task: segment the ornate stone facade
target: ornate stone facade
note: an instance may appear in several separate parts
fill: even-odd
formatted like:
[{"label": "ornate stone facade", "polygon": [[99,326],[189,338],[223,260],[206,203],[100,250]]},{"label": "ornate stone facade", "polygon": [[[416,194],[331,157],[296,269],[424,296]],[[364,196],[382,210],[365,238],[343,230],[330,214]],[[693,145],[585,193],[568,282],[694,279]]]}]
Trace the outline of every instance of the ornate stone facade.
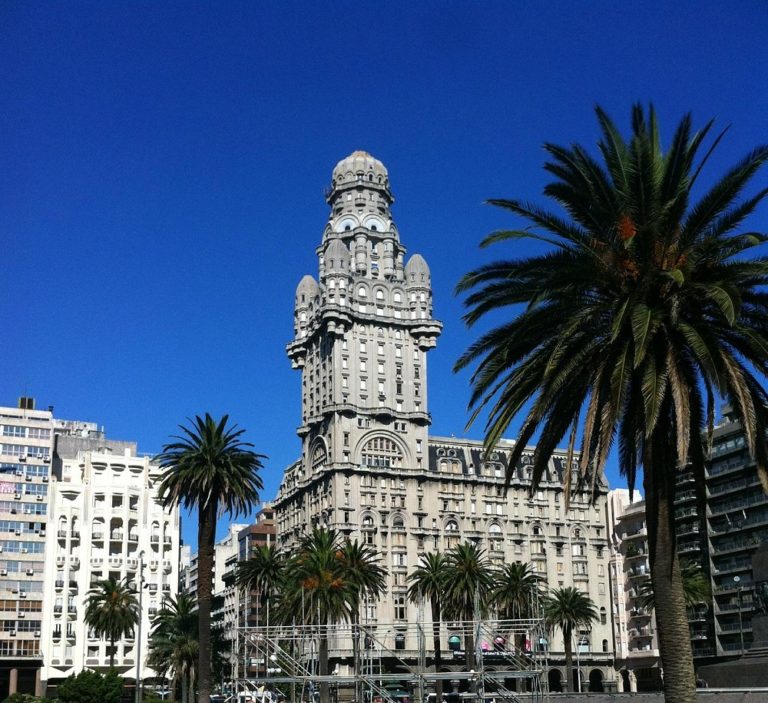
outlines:
[{"label": "ornate stone facade", "polygon": [[[357,151],[336,166],[327,199],[331,212],[318,250],[319,279],[306,275],[297,287],[293,340],[286,349],[294,367],[302,371],[302,457],[286,470],[275,504],[278,545],[289,549],[314,526],[326,526],[376,546],[389,572],[387,594],[380,602],[366,604],[364,620],[393,623],[393,631],[427,617],[406,599],[406,578],[426,551],[445,550],[463,540],[478,540],[496,564],[529,560],[551,587],[575,585],[592,596],[602,617],[590,632],[580,633],[580,654],[585,680],[594,669],[596,678],[610,679],[611,641],[605,501],[607,489],[601,485],[594,506],[579,495],[565,512],[562,484],[567,452],[555,452],[539,491],[529,496],[531,449],[515,468],[508,494],[503,488],[511,442],[504,441],[490,457],[483,456],[482,442],[428,435],[427,357],[441,332],[442,324],[433,318],[430,271],[423,257],[414,253],[408,260],[390,211],[393,200],[386,168],[368,153]],[[564,648],[557,634],[550,643],[534,643],[558,653]],[[407,642],[406,651],[415,649],[415,643]]]}]

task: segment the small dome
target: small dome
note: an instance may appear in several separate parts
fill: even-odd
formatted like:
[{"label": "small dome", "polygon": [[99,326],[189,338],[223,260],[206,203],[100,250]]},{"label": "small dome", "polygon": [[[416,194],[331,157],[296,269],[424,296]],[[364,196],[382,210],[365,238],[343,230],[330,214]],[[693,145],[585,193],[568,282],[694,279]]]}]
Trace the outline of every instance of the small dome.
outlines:
[{"label": "small dome", "polygon": [[424,258],[419,254],[414,254],[409,260],[405,267],[406,285],[430,285],[430,270]]},{"label": "small dome", "polygon": [[[333,170],[332,176],[334,184],[350,180],[355,181],[358,174],[362,173],[365,181],[371,181],[383,184],[388,182],[388,173],[383,163],[365,151],[358,150],[339,162]],[[349,174],[352,174],[351,179]]]},{"label": "small dome", "polygon": [[310,275],[305,275],[301,280],[296,289],[296,301],[297,305],[303,304],[307,304],[319,296],[319,286],[315,279]]},{"label": "small dome", "polygon": [[350,261],[351,257],[350,252],[341,239],[335,238],[330,240],[325,250],[324,257],[325,270],[328,272],[332,271],[339,272],[348,272],[350,267]]}]

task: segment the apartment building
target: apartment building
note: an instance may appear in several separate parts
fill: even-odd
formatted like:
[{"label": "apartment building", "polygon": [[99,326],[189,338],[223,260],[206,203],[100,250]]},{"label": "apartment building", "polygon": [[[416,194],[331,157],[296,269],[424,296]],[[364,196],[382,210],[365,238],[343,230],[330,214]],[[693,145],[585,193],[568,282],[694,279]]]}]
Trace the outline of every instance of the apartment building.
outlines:
[{"label": "apartment building", "polygon": [[706,513],[702,516],[697,515],[693,491],[689,493],[686,504],[680,506],[678,518],[679,552],[699,560],[710,577],[712,596],[710,607],[692,627],[696,664],[711,663],[737,657],[752,644],[751,618],[754,611],[754,584],[752,578],[751,559],[759,544],[768,541],[768,499],[761,487],[754,462],[749,456],[743,430],[730,407],[724,407],[721,420],[714,430],[712,450],[706,475]]},{"label": "apartment building", "polygon": [[138,666],[143,680],[157,676],[146,664],[151,619],[157,612],[166,596],[175,596],[177,591],[179,554],[179,515],[177,507],[165,509],[159,502],[157,491],[161,473],[148,456],[139,456],[135,443],[108,439],[94,423],[58,421],[56,426],[55,449],[49,499],[52,523],[46,535],[42,623],[43,689],[55,696],[55,686],[68,676],[85,668],[106,671],[109,667],[109,644],[85,626],[84,606],[87,593],[96,582],[110,577],[130,581],[141,594],[141,624],[132,635],[124,638],[116,645],[115,668],[124,677],[136,678]]},{"label": "apartment building", "polygon": [[[592,596],[601,616],[595,627],[576,634],[585,687],[601,690],[613,679],[607,532],[604,515],[607,487],[599,484],[594,505],[580,494],[565,511],[562,485],[566,467],[566,451],[555,452],[539,491],[529,496],[533,446],[513,468],[509,493],[505,495],[504,484],[512,442],[504,442],[488,457],[479,441],[429,436],[427,357],[442,330],[442,324],[433,318],[430,269],[423,257],[415,253],[408,260],[390,211],[393,200],[387,171],[381,162],[364,152],[356,152],[337,164],[327,196],[330,213],[318,251],[319,277],[305,276],[296,290],[293,341],[286,347],[292,366],[302,372],[301,458],[286,470],[274,505],[279,546],[290,550],[312,527],[327,526],[377,547],[389,571],[387,592],[380,602],[366,604],[365,619],[393,623],[393,631],[404,639],[403,656],[416,656],[416,644],[406,626],[421,617],[415,605],[408,601],[406,578],[427,551],[445,549],[470,539],[484,547],[495,564],[529,561],[551,587],[575,586]],[[557,690],[564,675],[562,660],[564,648],[560,633],[536,645],[549,650],[552,663],[550,687]]]},{"label": "apartment building", "polygon": [[607,522],[610,544],[610,573],[615,651],[615,665],[618,675],[619,691],[657,691],[662,689],[662,674],[657,631],[654,611],[642,605],[642,586],[650,577],[647,529],[645,519],[645,504],[635,492],[635,502],[630,502],[628,489],[614,489],[608,494],[607,509]]},{"label": "apartment building", "polygon": [[53,448],[53,409],[37,410],[33,398],[21,397],[15,407],[0,407],[0,604],[0,700],[13,692],[41,693],[43,581],[49,514],[49,494]]}]

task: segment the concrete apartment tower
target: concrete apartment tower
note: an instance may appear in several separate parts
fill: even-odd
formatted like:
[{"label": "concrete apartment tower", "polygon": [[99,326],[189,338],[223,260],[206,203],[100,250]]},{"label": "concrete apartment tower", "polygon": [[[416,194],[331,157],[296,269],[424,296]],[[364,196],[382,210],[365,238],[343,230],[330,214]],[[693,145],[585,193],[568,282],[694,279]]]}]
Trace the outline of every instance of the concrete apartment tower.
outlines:
[{"label": "concrete apartment tower", "polygon": [[405,264],[405,251],[389,210],[394,200],[385,166],[365,151],[357,151],[336,165],[326,199],[332,210],[318,250],[319,281],[308,275],[301,280],[296,292],[294,324],[295,338],[286,348],[294,368],[302,370],[302,423],[297,432],[302,440],[302,476],[362,465],[418,468],[426,465],[427,428],[431,422],[427,406],[427,352],[434,347],[442,325],[432,318],[430,271],[424,259],[416,253]]},{"label": "concrete apartment tower", "polygon": [[42,664],[41,640],[43,601],[44,554],[48,519],[49,491],[53,450],[53,424],[52,409],[36,410],[34,398],[21,397],[16,407],[0,407],[0,512],[2,519],[0,542],[0,601],[2,605],[0,616],[0,700],[13,692],[41,693],[40,668]]}]

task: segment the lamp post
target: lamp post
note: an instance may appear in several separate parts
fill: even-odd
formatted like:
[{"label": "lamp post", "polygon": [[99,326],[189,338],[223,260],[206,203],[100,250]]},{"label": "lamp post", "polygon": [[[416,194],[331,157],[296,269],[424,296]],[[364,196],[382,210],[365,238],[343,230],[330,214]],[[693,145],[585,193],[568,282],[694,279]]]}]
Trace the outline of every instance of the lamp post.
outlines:
[{"label": "lamp post", "polygon": [[143,614],[142,605],[143,585],[144,551],[139,552],[138,569],[138,614],[137,637],[136,683],[135,688],[135,703],[141,703],[141,650],[142,620]]},{"label": "lamp post", "polygon": [[742,595],[743,587],[740,583],[741,579],[738,575],[733,577],[733,581],[737,584],[738,610],[740,642],[740,653],[744,655],[744,637],[742,615]]}]

